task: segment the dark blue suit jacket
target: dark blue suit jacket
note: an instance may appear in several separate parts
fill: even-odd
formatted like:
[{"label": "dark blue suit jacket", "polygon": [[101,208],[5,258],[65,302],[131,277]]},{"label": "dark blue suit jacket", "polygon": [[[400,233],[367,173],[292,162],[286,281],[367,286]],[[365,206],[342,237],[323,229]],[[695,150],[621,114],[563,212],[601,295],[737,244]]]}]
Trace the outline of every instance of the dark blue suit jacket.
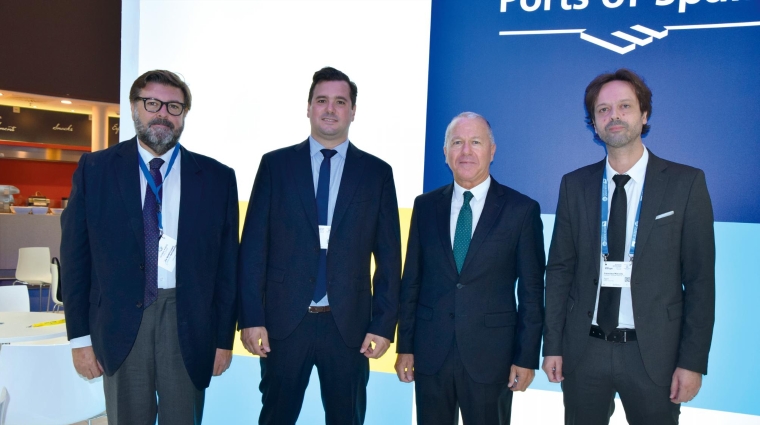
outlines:
[{"label": "dark blue suit jacket", "polygon": [[[96,356],[108,375],[112,375],[120,366],[130,351],[136,337],[142,317],[145,281],[144,270],[144,237],[137,143],[134,138],[105,150],[83,155],[75,172],[69,203],[62,216],[62,241],[61,245],[62,291],[69,339],[90,334]],[[184,363],[195,386],[200,389],[209,386],[216,348],[232,349],[234,335],[236,286],[235,276],[238,241],[238,199],[234,170],[214,160],[182,148],[180,213],[177,238],[176,283],[177,318],[180,344]]]},{"label": "dark blue suit jacket", "polygon": [[[450,217],[453,183],[419,196],[415,201],[403,275],[400,306],[398,353],[414,353],[414,367],[416,372],[428,375],[434,374],[441,368],[455,337],[462,362],[472,379],[481,383],[498,383],[508,381],[511,365],[534,369],[538,368],[543,318],[544,299],[543,295],[545,254],[539,203],[492,179],[482,213],[475,229],[461,273],[457,274],[450,233]],[[515,296],[516,281],[519,307]]]},{"label": "dark blue suit jacket", "polygon": [[[315,289],[320,249],[317,212],[308,139],[302,143],[265,154],[259,166],[246,216],[239,257],[240,328],[266,326],[270,339],[285,339],[306,315]],[[327,259],[327,292],[333,316],[345,343],[350,347],[359,347],[368,332],[393,340],[397,316],[401,266],[399,216],[392,169],[387,163],[349,144],[339,191],[334,210]],[[369,274],[372,256],[376,264],[374,278]]]}]

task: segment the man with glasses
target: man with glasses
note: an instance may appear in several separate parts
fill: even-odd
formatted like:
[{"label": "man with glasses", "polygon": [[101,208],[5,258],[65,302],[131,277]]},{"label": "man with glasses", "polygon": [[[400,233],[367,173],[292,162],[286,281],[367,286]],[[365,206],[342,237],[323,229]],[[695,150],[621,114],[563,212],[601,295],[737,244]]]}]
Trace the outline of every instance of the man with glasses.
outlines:
[{"label": "man with glasses", "polygon": [[171,71],[155,70],[139,76],[130,89],[131,110],[137,136],[106,150],[83,155],[75,172],[69,203],[63,214],[61,251],[62,289],[68,335],[77,372],[90,380],[103,374],[109,424],[153,425],[158,417],[159,425],[201,423],[205,391],[212,375],[219,375],[229,367],[234,336],[236,287],[235,276],[238,241],[238,197],[234,171],[213,159],[191,152],[178,144],[191,103],[191,93],[185,82]]}]

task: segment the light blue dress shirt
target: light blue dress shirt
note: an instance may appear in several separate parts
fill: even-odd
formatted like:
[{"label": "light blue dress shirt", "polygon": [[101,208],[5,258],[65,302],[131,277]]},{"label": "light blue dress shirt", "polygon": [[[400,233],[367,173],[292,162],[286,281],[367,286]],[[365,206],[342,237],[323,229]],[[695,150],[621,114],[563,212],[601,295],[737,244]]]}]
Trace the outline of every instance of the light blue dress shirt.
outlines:
[{"label": "light blue dress shirt", "polygon": [[[331,158],[330,169],[330,176],[329,193],[327,225],[331,225],[336,202],[343,172],[349,141],[348,139],[333,149],[338,152]],[[309,143],[315,199],[318,185],[320,167],[324,158],[321,150],[326,148],[310,136]],[[329,306],[328,297],[326,294],[319,302],[312,302],[310,306]]]}]

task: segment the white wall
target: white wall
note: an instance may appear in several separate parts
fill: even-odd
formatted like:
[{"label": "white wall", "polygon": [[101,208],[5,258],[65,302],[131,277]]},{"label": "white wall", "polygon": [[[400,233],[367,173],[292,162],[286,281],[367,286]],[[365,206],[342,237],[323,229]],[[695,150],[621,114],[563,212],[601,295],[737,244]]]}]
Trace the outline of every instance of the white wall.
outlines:
[{"label": "white wall", "polygon": [[309,135],[309,122],[306,113],[308,93],[312,74],[323,66],[333,66],[347,73],[358,86],[357,112],[349,137],[358,147],[387,161],[394,169],[400,207],[411,207],[414,199],[422,191],[431,0],[371,1],[367,0],[277,1],[123,0],[122,131],[125,138],[135,135],[126,99],[129,87],[136,76],[150,69],[168,69],[183,75],[192,90],[194,106],[188,116],[181,143],[191,150],[214,157],[237,170],[240,200],[248,199],[261,155],[271,150],[303,141]]}]

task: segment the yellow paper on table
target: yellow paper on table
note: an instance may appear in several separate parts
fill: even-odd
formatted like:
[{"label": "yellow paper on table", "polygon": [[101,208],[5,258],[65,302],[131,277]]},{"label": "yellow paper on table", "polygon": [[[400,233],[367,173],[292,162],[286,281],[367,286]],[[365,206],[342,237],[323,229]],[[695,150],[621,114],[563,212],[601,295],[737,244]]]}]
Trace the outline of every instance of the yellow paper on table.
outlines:
[{"label": "yellow paper on table", "polygon": [[30,327],[36,327],[51,326],[55,325],[64,324],[65,323],[65,319],[61,319],[59,320],[49,321],[32,324]]}]

